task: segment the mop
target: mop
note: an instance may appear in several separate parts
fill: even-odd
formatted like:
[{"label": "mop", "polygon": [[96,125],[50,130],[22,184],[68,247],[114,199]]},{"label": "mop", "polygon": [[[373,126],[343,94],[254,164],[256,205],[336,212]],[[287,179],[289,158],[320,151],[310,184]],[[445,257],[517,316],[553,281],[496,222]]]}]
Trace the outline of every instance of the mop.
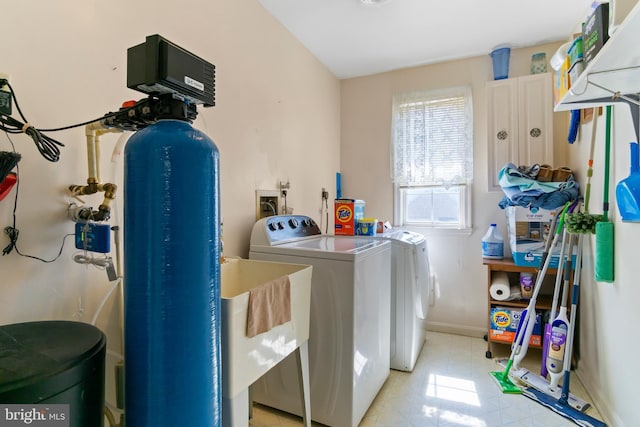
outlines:
[{"label": "mop", "polygon": [[[528,306],[522,313],[518,327],[516,331],[516,336],[513,342],[510,356],[504,371],[490,372],[490,374],[502,389],[503,393],[520,394],[522,390],[509,379],[509,372],[513,365],[516,370],[519,364],[526,354],[526,353],[535,322],[535,308],[536,300],[551,259],[548,255],[551,248],[555,247],[562,227],[562,213],[554,216],[554,224],[560,214],[556,232],[549,234],[542,257],[542,269],[538,272],[535,283],[533,293]],[[568,202],[563,211],[567,209],[569,205]],[[533,321],[528,321],[530,317]]]},{"label": "mop", "polygon": [[596,248],[594,266],[595,281],[612,283],[614,280],[614,224],[610,220],[608,216],[609,206],[608,195],[609,197],[609,178],[611,134],[611,121],[612,107],[607,105],[606,111],[605,151],[604,178],[603,211],[602,218],[596,225],[595,231],[596,235]]},{"label": "mop", "polygon": [[564,280],[562,292],[562,301],[560,309],[550,325],[550,335],[546,363],[547,368],[550,379],[550,389],[554,391],[557,387],[562,376],[563,359],[566,345],[567,333],[569,326],[569,321],[567,317],[567,302],[572,270],[572,257],[574,241],[574,236],[570,234],[568,245],[568,253],[564,269]]},{"label": "mop", "polygon": [[[528,387],[532,387],[556,399],[560,399],[561,391],[557,386],[562,376],[563,368],[562,356],[564,352],[563,338],[566,337],[566,326],[570,322],[566,317],[566,308],[572,268],[570,264],[572,260],[573,248],[570,242],[569,247],[569,259],[559,263],[558,268],[551,312],[553,316],[548,327],[548,336],[545,340],[559,345],[560,348],[555,350],[547,345],[543,349],[543,356],[550,355],[543,358],[545,373],[538,376],[527,369],[521,368],[516,370],[512,369],[509,375],[514,382],[523,384]],[[569,394],[568,401],[569,405],[579,411],[585,411],[591,407],[589,403],[573,394]],[[568,233],[565,226],[560,253],[560,260],[564,260],[564,255],[567,235],[571,241],[576,237]],[[560,282],[564,280],[561,305],[560,310],[556,313],[557,306],[556,302],[559,298]],[[546,375],[550,374],[551,382],[547,381]],[[577,280],[575,269],[574,271],[574,281]]]},{"label": "mop", "polygon": [[[550,321],[547,341],[559,343],[566,334],[562,334],[570,321],[566,318],[566,305],[568,297],[569,282],[572,269],[573,240],[575,236],[567,233],[566,227],[563,234],[563,240],[561,248],[559,266],[557,273],[551,314],[555,317]],[[510,371],[510,377],[518,383],[522,383],[529,387],[532,387],[556,399],[561,398],[561,392],[557,385],[562,376],[562,357],[557,353],[565,348],[561,343],[561,350],[554,351],[552,346],[550,357],[544,357],[543,362],[546,371],[550,376],[551,382],[546,381],[546,374],[537,375],[524,368]],[[579,411],[585,411],[590,407],[589,403],[571,393],[568,399],[569,405]],[[564,280],[562,300],[560,309],[556,315],[556,302],[559,298],[560,281]],[[563,262],[567,235],[569,235],[569,258]],[[546,345],[543,349],[543,356],[550,352],[550,348]],[[574,272],[574,280],[576,280]]]},{"label": "mop", "polygon": [[564,371],[563,383],[560,398],[557,399],[549,395],[534,388],[528,387],[522,390],[522,394],[581,426],[586,427],[606,427],[605,423],[590,416],[572,407],[569,401],[570,395],[569,391],[570,385],[570,374],[573,340],[577,310],[577,306],[579,293],[580,275],[582,263],[582,254],[584,234],[579,234],[578,241],[578,251],[576,265],[574,275],[574,282],[572,292],[571,318],[567,333],[563,367]]},{"label": "mop", "polygon": [[[521,362],[526,355],[535,323],[536,315],[535,308],[537,301],[537,297],[541,289],[548,268],[550,264],[551,258],[549,254],[556,245],[560,235],[564,229],[564,220],[566,213],[570,208],[573,203],[567,202],[560,213],[552,244],[546,250],[542,270],[539,271],[534,289],[534,292],[527,308],[523,311],[521,320],[518,326],[525,328],[525,330],[521,344],[521,348],[514,358],[513,369],[518,370]],[[560,258],[559,262],[563,261]]]},{"label": "mop", "polygon": [[565,222],[565,227],[562,238],[561,249],[559,256],[558,267],[554,287],[554,292],[552,300],[552,307],[550,313],[550,318],[544,328],[543,339],[542,359],[540,375],[541,377],[546,378],[548,374],[547,368],[546,357],[548,350],[548,344],[551,333],[550,329],[550,325],[557,314],[557,303],[559,299],[559,292],[563,277],[563,271],[565,263],[565,252],[567,233],[567,219],[571,210],[576,206],[574,205],[564,214]]}]

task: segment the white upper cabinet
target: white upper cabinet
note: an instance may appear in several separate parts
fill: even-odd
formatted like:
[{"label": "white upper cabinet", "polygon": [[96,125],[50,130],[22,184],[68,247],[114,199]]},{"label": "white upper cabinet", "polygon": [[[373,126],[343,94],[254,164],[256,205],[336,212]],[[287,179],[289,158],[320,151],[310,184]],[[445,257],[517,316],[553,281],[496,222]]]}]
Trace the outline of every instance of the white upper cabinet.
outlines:
[{"label": "white upper cabinet", "polygon": [[502,80],[491,81],[486,84],[488,144],[489,148],[488,158],[489,168],[489,190],[500,190],[497,175],[500,169],[508,163],[519,165],[548,164],[553,166],[553,98],[551,73],[544,73]]}]

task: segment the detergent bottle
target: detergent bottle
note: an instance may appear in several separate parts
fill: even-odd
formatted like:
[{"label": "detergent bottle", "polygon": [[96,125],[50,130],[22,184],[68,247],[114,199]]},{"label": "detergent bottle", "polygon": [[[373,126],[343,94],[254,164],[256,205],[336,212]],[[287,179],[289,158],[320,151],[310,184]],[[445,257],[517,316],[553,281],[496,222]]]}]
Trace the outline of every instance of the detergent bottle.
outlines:
[{"label": "detergent bottle", "polygon": [[482,240],[482,254],[483,258],[494,259],[502,259],[504,250],[504,243],[503,238],[498,229],[497,224],[493,223],[490,226]]}]

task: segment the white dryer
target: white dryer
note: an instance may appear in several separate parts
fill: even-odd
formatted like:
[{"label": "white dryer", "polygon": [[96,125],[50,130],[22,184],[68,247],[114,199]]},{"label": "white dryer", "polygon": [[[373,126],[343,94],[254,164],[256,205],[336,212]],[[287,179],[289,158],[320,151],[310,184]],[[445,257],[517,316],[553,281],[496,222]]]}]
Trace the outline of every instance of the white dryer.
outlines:
[{"label": "white dryer", "polygon": [[[357,427],[388,376],[390,367],[390,242],[385,240],[322,235],[316,223],[310,217],[295,215],[281,215],[261,219],[253,226],[249,255],[251,259],[313,265],[312,273],[309,348],[309,364],[311,407],[311,419],[325,425],[340,427]],[[252,396],[254,401],[291,413],[301,415],[301,406],[295,358],[288,357],[252,385]]]},{"label": "white dryer", "polygon": [[430,300],[430,294],[432,286],[432,275],[429,262],[426,238],[421,234],[404,230],[393,230],[376,235],[376,238],[390,240],[391,246],[391,327],[390,348],[391,354],[390,367],[395,370],[412,371],[425,342],[426,334],[426,321]]}]

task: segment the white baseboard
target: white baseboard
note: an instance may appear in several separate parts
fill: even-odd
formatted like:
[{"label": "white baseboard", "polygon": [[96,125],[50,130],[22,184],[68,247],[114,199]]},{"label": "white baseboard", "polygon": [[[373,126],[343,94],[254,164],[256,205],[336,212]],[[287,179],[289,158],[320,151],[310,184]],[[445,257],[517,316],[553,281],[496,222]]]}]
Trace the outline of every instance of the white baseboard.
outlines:
[{"label": "white baseboard", "polygon": [[466,326],[462,325],[452,325],[447,323],[435,322],[428,322],[426,326],[426,330],[430,331],[460,335],[472,337],[477,338],[483,338],[486,333],[487,335],[487,328]]},{"label": "white baseboard", "polygon": [[613,405],[606,396],[601,393],[599,387],[597,387],[588,370],[580,368],[583,365],[579,365],[574,372],[577,375],[585,389],[589,393],[594,405],[598,410],[603,419],[609,426],[624,427],[629,427],[624,423],[613,409]]}]

